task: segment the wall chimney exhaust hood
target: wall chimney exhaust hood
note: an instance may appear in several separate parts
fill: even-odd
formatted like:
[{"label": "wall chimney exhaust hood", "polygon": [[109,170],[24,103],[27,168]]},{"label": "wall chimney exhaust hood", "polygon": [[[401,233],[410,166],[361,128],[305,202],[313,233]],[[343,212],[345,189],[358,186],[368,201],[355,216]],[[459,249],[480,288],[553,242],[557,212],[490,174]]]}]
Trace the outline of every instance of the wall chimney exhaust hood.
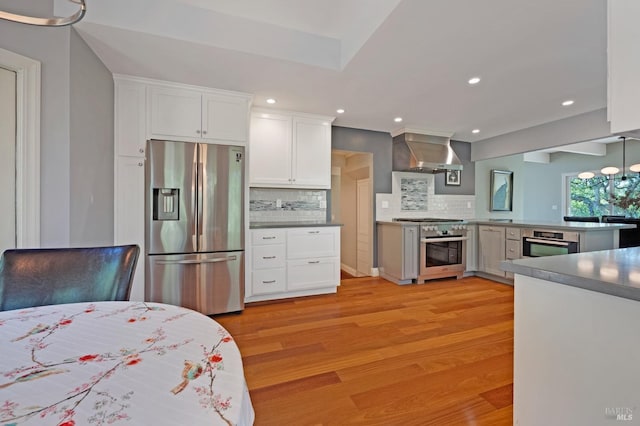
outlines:
[{"label": "wall chimney exhaust hood", "polygon": [[393,135],[392,168],[393,171],[404,171],[426,173],[440,173],[449,170],[462,170],[463,166],[456,154],[450,146],[450,135],[433,132],[420,132],[404,129]]}]

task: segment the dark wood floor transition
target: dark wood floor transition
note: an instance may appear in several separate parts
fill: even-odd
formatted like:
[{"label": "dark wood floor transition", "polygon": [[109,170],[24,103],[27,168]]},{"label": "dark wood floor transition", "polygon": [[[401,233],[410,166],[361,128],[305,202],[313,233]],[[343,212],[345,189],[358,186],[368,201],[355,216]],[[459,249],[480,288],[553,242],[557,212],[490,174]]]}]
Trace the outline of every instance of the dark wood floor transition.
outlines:
[{"label": "dark wood floor transition", "polygon": [[474,277],[457,280],[439,280],[420,285],[399,286],[379,278],[359,278],[344,280],[336,294],[248,305],[242,314],[221,315],[214,318],[233,334],[243,356],[245,374],[256,413],[256,425],[512,425],[513,344],[513,287]]}]

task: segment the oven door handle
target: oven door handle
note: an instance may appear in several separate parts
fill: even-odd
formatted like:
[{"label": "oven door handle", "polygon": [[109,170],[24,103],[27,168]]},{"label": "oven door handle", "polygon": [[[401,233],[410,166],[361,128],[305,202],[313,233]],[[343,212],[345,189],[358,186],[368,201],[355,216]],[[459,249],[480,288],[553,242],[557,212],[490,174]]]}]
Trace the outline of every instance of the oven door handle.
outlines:
[{"label": "oven door handle", "polygon": [[443,237],[441,238],[421,238],[420,242],[422,243],[443,242],[448,242],[465,241],[469,238],[465,237]]},{"label": "oven door handle", "polygon": [[525,242],[533,243],[537,243],[551,245],[566,247],[573,243],[574,242],[565,242],[548,240],[531,238],[525,237]]}]

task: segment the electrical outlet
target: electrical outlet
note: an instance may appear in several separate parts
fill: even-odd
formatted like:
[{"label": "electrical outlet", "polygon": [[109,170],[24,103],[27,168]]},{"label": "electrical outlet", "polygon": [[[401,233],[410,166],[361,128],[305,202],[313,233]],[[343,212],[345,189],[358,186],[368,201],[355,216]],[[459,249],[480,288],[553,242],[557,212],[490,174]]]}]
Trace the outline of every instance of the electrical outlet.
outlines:
[{"label": "electrical outlet", "polygon": [[282,206],[282,201],[281,199],[277,199],[276,202],[276,206],[277,208],[281,208]]},{"label": "electrical outlet", "polygon": [[553,205],[551,206],[552,210],[557,210],[558,208],[558,206],[557,205]]},{"label": "electrical outlet", "polygon": [[320,200],[319,203],[319,207],[321,208],[325,208],[327,207],[327,203],[326,200]]},{"label": "electrical outlet", "polygon": [[389,208],[389,202],[387,201],[382,201],[381,204],[381,208]]}]

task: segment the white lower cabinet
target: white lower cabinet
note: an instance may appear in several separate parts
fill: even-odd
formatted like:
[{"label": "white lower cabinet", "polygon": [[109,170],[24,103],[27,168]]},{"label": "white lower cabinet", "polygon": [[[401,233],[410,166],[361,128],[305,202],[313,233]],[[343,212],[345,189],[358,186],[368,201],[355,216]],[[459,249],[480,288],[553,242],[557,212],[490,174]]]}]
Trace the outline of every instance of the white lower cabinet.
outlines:
[{"label": "white lower cabinet", "polygon": [[327,226],[324,227],[276,228],[252,230],[251,241],[251,288],[248,292],[247,302],[335,292],[340,282],[340,236],[339,227]]},{"label": "white lower cabinet", "polygon": [[334,287],[338,285],[340,278],[340,264],[333,258],[314,258],[316,259],[298,260],[291,260],[287,262],[287,281],[289,290],[294,290],[329,287]]}]

